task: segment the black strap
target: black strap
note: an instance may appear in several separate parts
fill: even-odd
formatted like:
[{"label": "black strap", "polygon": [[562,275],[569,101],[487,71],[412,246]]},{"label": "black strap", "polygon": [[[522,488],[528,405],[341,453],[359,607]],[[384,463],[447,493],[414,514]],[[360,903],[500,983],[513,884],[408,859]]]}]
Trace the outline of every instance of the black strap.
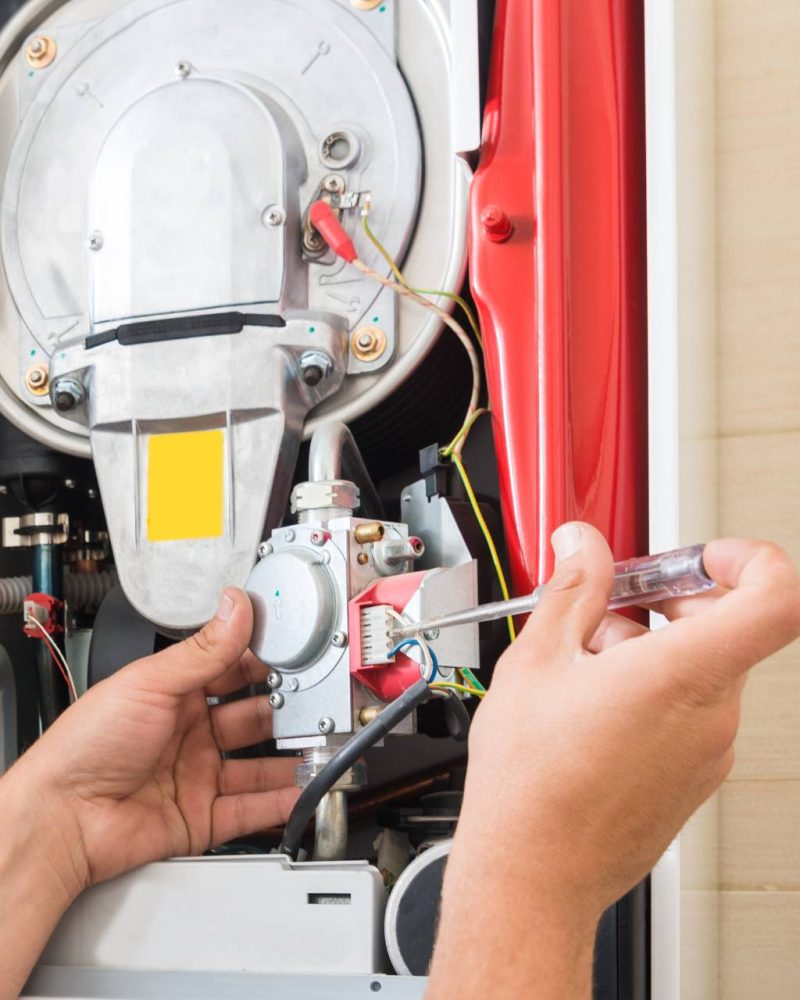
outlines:
[{"label": "black strap", "polygon": [[122,346],[128,346],[165,341],[200,337],[238,334],[247,326],[283,328],[287,325],[283,317],[272,314],[245,314],[238,312],[186,316],[127,324],[114,329],[86,337],[85,347],[89,349],[116,341]]}]

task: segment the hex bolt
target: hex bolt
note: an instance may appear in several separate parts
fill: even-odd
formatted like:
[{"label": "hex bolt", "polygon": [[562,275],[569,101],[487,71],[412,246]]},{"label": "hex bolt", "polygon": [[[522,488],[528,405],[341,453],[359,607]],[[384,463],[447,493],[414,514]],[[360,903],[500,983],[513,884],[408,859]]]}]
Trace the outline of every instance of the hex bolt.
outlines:
[{"label": "hex bolt", "polygon": [[318,351],[308,351],[300,358],[300,369],[302,381],[309,387],[316,387],[329,376],[333,369],[333,363],[328,355]]},{"label": "hex bolt", "polygon": [[335,724],[333,719],[329,717],[324,717],[319,720],[318,727],[321,734],[326,735],[333,733],[335,729]]},{"label": "hex bolt", "polygon": [[331,641],[332,645],[337,648],[342,648],[346,647],[348,640],[347,634],[343,631],[338,631],[333,634]]},{"label": "hex bolt", "polygon": [[80,382],[72,378],[62,378],[57,381],[54,386],[53,395],[56,411],[64,413],[71,411],[83,401],[84,397],[84,389]]},{"label": "hex bolt", "polygon": [[384,355],[387,349],[388,341],[385,332],[377,326],[371,325],[360,328],[353,333],[350,342],[351,353],[359,361],[367,363],[376,361]]},{"label": "hex bolt", "polygon": [[104,247],[104,237],[101,231],[95,231],[89,236],[88,247],[91,252],[98,252]]},{"label": "hex bolt", "polygon": [[513,235],[514,227],[509,217],[499,206],[491,205],[486,207],[481,215],[481,223],[488,239],[499,244],[505,242]]},{"label": "hex bolt", "polygon": [[26,372],[25,382],[29,391],[38,396],[44,395],[47,391],[49,383],[49,376],[48,369],[42,365],[35,365]]},{"label": "hex bolt", "polygon": [[283,707],[285,699],[283,695],[276,691],[270,694],[268,701],[273,710],[277,710]]},{"label": "hex bolt", "polygon": [[277,206],[269,206],[264,212],[262,216],[262,220],[265,226],[269,228],[276,228],[282,225],[285,220],[285,215],[282,209]]},{"label": "hex bolt", "polygon": [[259,559],[263,559],[269,555],[273,553],[273,547],[271,543],[267,541],[263,541],[258,547],[257,552]]},{"label": "hex bolt", "polygon": [[268,676],[267,681],[268,686],[273,690],[280,688],[283,682],[283,677],[278,671],[271,671]]}]

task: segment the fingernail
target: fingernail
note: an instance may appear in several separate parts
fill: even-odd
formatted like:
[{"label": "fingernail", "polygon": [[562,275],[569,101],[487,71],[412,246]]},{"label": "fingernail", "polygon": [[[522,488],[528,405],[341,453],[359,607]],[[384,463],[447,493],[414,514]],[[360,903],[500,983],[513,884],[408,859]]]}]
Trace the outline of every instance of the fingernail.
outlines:
[{"label": "fingernail", "polygon": [[229,619],[233,612],[235,605],[234,601],[228,593],[224,592],[221,596],[219,605],[216,614],[217,618],[224,621]]},{"label": "fingernail", "polygon": [[556,564],[558,564],[576,553],[580,548],[582,541],[582,530],[579,524],[572,522],[560,526],[553,534],[551,540],[556,559]]}]

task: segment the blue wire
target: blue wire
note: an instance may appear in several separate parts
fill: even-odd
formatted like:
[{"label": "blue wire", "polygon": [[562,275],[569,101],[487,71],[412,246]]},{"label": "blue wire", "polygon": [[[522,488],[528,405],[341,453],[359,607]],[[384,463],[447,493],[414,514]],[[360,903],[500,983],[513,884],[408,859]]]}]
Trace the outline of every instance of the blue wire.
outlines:
[{"label": "blue wire", "polygon": [[[421,652],[424,652],[422,643],[418,639],[408,638],[399,643],[389,652],[388,656],[393,657],[400,651],[409,646],[415,646],[419,648]],[[439,672],[439,667],[438,660],[434,651],[429,645],[428,648],[432,664],[432,670],[431,677],[427,679],[428,683],[432,683],[436,678]]]}]

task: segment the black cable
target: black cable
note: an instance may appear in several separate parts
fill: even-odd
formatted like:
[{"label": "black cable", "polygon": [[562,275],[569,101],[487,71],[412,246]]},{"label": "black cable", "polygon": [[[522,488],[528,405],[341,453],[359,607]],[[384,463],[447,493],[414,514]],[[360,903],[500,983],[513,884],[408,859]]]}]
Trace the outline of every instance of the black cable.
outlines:
[{"label": "black cable", "polygon": [[426,681],[422,678],[378,714],[376,718],[347,741],[335,754],[330,761],[302,792],[286,824],[279,852],[296,859],[306,826],[315,814],[316,808],[324,796],[347,770],[371,747],[393,729],[416,708],[430,697],[430,690]]},{"label": "black cable", "polygon": [[462,701],[454,691],[448,691],[444,705],[445,719],[449,735],[458,742],[467,742],[471,721],[470,715]]}]

